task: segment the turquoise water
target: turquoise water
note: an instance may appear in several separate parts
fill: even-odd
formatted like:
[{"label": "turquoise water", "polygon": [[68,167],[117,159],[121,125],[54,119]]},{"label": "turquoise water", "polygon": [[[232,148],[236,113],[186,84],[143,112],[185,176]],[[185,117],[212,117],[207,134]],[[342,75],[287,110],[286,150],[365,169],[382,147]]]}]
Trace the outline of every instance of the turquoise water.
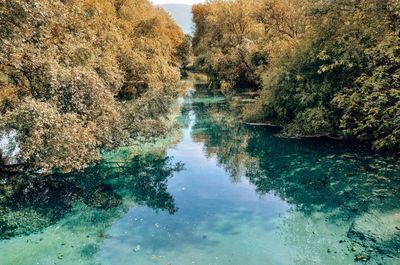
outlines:
[{"label": "turquoise water", "polygon": [[3,176],[0,185],[0,265],[51,264],[93,264],[116,265],[124,264],[201,265],[283,265],[400,264],[400,168],[398,157],[369,152],[366,147],[348,143],[325,140],[298,140],[278,138],[274,129],[250,126],[238,123],[237,102],[229,101],[219,94],[198,86],[182,101],[179,140],[165,152],[152,152],[132,157],[126,149],[111,156],[100,165],[84,172],[38,179],[33,176]]}]

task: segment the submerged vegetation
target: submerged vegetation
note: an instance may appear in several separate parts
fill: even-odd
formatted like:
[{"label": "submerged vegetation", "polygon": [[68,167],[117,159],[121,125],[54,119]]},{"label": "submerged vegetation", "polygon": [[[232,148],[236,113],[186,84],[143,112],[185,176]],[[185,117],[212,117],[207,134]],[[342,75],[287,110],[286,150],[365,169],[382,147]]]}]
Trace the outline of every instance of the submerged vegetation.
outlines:
[{"label": "submerged vegetation", "polygon": [[[397,265],[399,261],[400,234],[399,227],[400,165],[398,159],[373,152],[364,146],[352,143],[340,143],[324,139],[310,139],[298,140],[275,137],[275,129],[251,126],[241,123],[237,118],[237,107],[218,90],[210,89],[206,83],[196,86],[183,101],[179,121],[183,129],[179,142],[167,152],[157,144],[135,157],[125,148],[105,154],[103,161],[94,167],[66,174],[58,173],[43,177],[27,173],[22,178],[20,173],[0,177],[0,259],[3,264],[55,263],[82,264],[127,264],[133,261],[139,264],[169,263],[186,264],[232,264],[232,258],[224,253],[235,253],[235,262],[258,264],[260,260],[273,259],[282,264],[378,264]],[[240,99],[249,98],[249,93],[241,93]],[[216,261],[215,254],[222,258]]]},{"label": "submerged vegetation", "polygon": [[99,160],[101,149],[113,149],[123,144],[128,144],[131,138],[150,133],[159,135],[165,132],[164,118],[168,113],[172,99],[180,77],[181,58],[186,58],[181,47],[187,41],[183,33],[168,14],[145,0],[128,1],[124,0],[109,0],[105,1],[91,0],[78,1],[74,0],[41,0],[37,1],[19,0],[0,0],[0,129],[2,134],[9,135],[16,134],[16,138],[21,155],[21,163],[32,169],[40,169],[44,170],[59,169],[65,172],[84,168],[91,163]]},{"label": "submerged vegetation", "polygon": [[398,0],[326,1],[302,0],[263,0],[247,1],[238,0],[234,1],[212,1],[192,7],[196,29],[193,41],[193,50],[196,57],[195,69],[209,74],[215,86],[225,89],[249,85],[261,91],[256,103],[244,109],[244,119],[248,121],[272,123],[284,126],[281,134],[293,137],[319,135],[325,135],[362,140],[371,143],[374,149],[400,149],[400,4]]},{"label": "submerged vegetation", "polygon": [[[193,6],[194,36],[185,35],[168,14],[147,0],[0,0],[0,264],[7,264],[194,264],[259,264],[266,259],[275,264],[379,264],[398,265],[400,260],[400,162],[396,154],[373,151],[357,139],[367,142],[376,150],[399,150],[400,143],[400,0],[209,0]],[[176,100],[183,90],[187,96]],[[344,139],[338,141],[315,135]]]},{"label": "submerged vegetation", "polygon": [[[82,204],[89,211],[103,210],[105,212],[123,212],[133,201],[138,205],[144,205],[158,211],[165,211],[172,214],[178,210],[173,197],[167,190],[167,183],[174,173],[180,171],[183,167],[180,163],[172,164],[169,157],[164,154],[160,156],[147,153],[124,159],[119,155],[119,161],[111,162],[104,161],[82,172],[74,172],[67,174],[54,174],[46,178],[42,178],[29,174],[23,177],[19,174],[14,174],[10,176],[0,176],[0,240],[42,231],[49,226],[58,222],[77,205]],[[109,218],[114,218],[112,214]]]},{"label": "submerged vegetation", "polygon": [[[324,219],[324,227],[332,223],[336,227],[345,226],[343,237],[339,242],[329,242],[329,247],[349,244],[348,255],[353,255],[355,261],[371,262],[367,264],[397,264],[399,260],[400,235],[398,224],[400,219],[399,210],[400,188],[400,163],[396,157],[379,155],[360,144],[341,142],[334,144],[335,140],[319,139],[289,139],[275,137],[276,128],[250,126],[240,123],[236,118],[236,108],[228,101],[215,101],[216,97],[211,97],[210,93],[202,94],[205,88],[199,88],[193,96],[198,100],[183,108],[184,116],[191,112],[197,118],[192,130],[192,140],[203,143],[206,156],[215,157],[219,166],[223,167],[235,184],[245,179],[254,186],[257,193],[261,196],[268,196],[272,194],[295,206],[296,211],[301,212],[307,220],[307,225],[301,226],[302,230],[307,228],[307,234],[311,234],[313,218]],[[315,235],[318,242],[316,248],[321,251],[324,234],[313,233],[308,238]],[[326,264],[320,260],[314,263],[306,259],[299,264]],[[294,225],[298,235],[299,224],[295,221]],[[309,240],[305,245],[311,247]],[[296,241],[296,245],[303,244]]]}]

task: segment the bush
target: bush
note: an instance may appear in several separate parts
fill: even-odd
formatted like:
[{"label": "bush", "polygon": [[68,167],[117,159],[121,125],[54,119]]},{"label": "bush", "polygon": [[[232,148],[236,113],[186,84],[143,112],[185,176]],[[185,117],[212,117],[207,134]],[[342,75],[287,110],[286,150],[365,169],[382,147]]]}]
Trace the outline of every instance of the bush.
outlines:
[{"label": "bush", "polygon": [[368,57],[368,66],[364,73],[356,80],[353,88],[346,89],[335,97],[334,102],[343,112],[340,125],[346,135],[364,140],[373,142],[373,147],[377,149],[395,149],[400,147],[400,45],[400,38],[398,33],[389,34],[375,47],[365,50]]},{"label": "bush", "polygon": [[345,1],[324,1],[316,2],[310,1],[304,16],[307,23],[306,31],[297,40],[286,53],[276,58],[268,69],[263,70],[263,90],[256,102],[256,106],[249,106],[244,113],[247,120],[275,122],[284,126],[284,135],[297,136],[327,133],[372,142],[375,149],[398,149],[400,144],[399,129],[399,57],[399,12],[394,1],[384,1],[372,0],[351,2]]}]

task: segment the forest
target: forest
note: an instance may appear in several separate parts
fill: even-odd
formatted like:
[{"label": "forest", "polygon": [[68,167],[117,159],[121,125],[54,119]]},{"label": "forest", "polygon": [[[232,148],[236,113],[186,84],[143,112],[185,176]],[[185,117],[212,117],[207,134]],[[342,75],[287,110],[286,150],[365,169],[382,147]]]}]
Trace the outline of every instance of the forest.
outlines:
[{"label": "forest", "polygon": [[396,0],[366,0],[354,1],[340,0],[336,1],[322,0],[287,0],[221,1],[217,0],[193,6],[193,18],[195,25],[195,33],[193,39],[193,50],[195,57],[194,70],[208,74],[214,86],[224,90],[238,90],[249,87],[260,92],[256,102],[243,109],[242,119],[248,122],[280,125],[283,129],[280,135],[288,137],[326,136],[347,139],[356,139],[368,143],[376,150],[399,150],[400,143],[400,2]]},{"label": "forest", "polygon": [[0,0],[0,265],[208,265],[269,265],[400,265],[400,0],[180,0],[133,0]]},{"label": "forest", "polygon": [[21,155],[20,162],[32,169],[71,171],[84,168],[100,159],[102,150],[111,150],[130,143],[132,139],[150,135],[157,136],[167,133],[169,124],[167,118],[172,100],[176,96],[182,69],[190,65],[193,70],[207,74],[212,85],[224,91],[232,90],[237,91],[245,87],[260,92],[256,102],[243,109],[241,119],[247,122],[272,124],[282,126],[281,136],[290,137],[324,136],[365,141],[378,150],[397,150],[400,146],[400,6],[398,0],[327,1],[299,0],[211,1],[193,6],[194,37],[186,36],[166,12],[147,1],[112,0],[108,1],[84,0],[31,1],[25,0],[5,0],[0,2],[0,131],[3,136],[16,138]]},{"label": "forest", "polygon": [[160,135],[166,132],[168,126],[164,117],[169,113],[170,102],[176,95],[177,84],[180,78],[180,67],[187,40],[182,31],[165,11],[152,5],[148,0],[131,1],[123,0],[98,1],[94,0],[40,0],[36,1],[24,0],[1,0],[0,6],[0,130],[3,135],[16,136],[21,155],[20,162],[33,170],[40,169],[46,172],[55,169],[65,172],[84,168],[100,159],[101,150],[111,150],[123,145],[129,144],[130,140],[141,135],[155,134]]}]

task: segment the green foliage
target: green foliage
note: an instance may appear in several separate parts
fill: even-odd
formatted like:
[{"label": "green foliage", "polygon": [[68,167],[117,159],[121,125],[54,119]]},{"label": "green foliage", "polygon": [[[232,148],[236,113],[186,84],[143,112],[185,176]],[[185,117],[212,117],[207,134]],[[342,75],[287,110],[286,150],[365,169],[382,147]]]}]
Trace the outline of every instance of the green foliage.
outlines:
[{"label": "green foliage", "polygon": [[399,83],[398,79],[399,63],[399,34],[396,26],[399,22],[398,10],[394,1],[384,1],[366,0],[357,2],[339,1],[323,1],[317,2],[309,1],[310,5],[305,13],[308,23],[306,32],[301,36],[288,52],[276,60],[272,66],[262,73],[263,90],[255,106],[250,106],[243,112],[246,119],[254,121],[266,121],[281,124],[284,128],[283,133],[289,136],[331,134],[371,141],[376,149],[390,149],[399,147]]},{"label": "green foliage", "polygon": [[293,120],[285,127],[284,134],[292,136],[315,135],[324,134],[328,134],[331,130],[331,123],[329,122],[327,110],[322,107],[318,107],[314,108],[308,108],[302,112],[299,112]]},{"label": "green foliage", "polygon": [[340,125],[343,129],[345,134],[357,137],[362,140],[373,141],[374,148],[379,149],[394,149],[400,147],[400,38],[398,33],[389,34],[375,47],[365,50],[368,60],[368,65],[363,74],[359,76],[355,83],[355,87],[347,89],[335,97],[334,101],[343,112]]},{"label": "green foliage", "polygon": [[223,88],[229,88],[246,82],[263,88],[257,102],[248,106],[244,111],[244,118],[249,121],[275,123],[284,126],[283,134],[287,136],[299,136],[328,134],[371,141],[376,149],[398,148],[400,143],[399,130],[399,94],[398,75],[400,6],[398,0],[324,1],[280,1],[270,0],[238,1],[210,1],[205,4],[194,6],[193,11],[196,30],[193,42],[194,51],[197,58],[197,68],[209,74],[213,82]]}]

